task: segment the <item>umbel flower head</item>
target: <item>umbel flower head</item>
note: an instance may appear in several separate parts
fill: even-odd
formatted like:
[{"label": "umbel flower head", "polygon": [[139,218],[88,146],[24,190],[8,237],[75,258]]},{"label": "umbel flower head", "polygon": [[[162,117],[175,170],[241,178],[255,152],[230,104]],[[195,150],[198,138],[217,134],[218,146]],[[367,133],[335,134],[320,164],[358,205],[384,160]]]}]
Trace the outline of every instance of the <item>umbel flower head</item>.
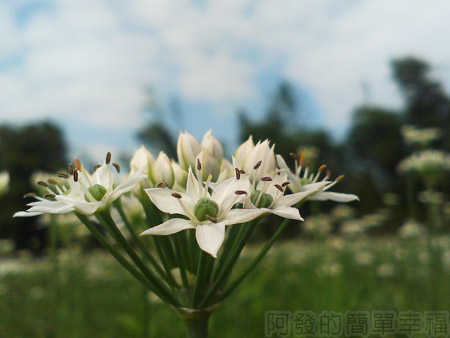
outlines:
[{"label": "umbel flower head", "polygon": [[185,216],[172,218],[161,224],[145,231],[140,235],[168,235],[189,229],[195,229],[196,237],[199,247],[215,258],[225,238],[225,226],[250,221],[265,213],[264,209],[232,209],[235,204],[242,200],[242,196],[248,194],[250,187],[250,183],[247,177],[232,177],[216,185],[211,194],[209,190],[211,177],[205,182],[196,179],[190,167],[188,173],[186,192],[178,192],[164,187],[147,189],[145,190],[151,200],[158,209],[166,213]]},{"label": "umbel flower head", "polygon": [[111,154],[108,152],[105,162],[95,168],[91,175],[76,158],[74,164],[69,165],[68,170],[69,174],[63,173],[57,175],[66,180],[61,183],[51,178],[47,182],[41,181],[37,183],[47,192],[42,197],[34,196],[38,201],[27,204],[30,208],[25,211],[17,212],[13,217],[23,217],[40,215],[46,213],[55,214],[66,213],[75,210],[86,215],[90,215],[101,209],[109,207],[111,203],[123,194],[133,189],[136,184],[147,177],[143,172],[137,172],[131,175],[122,183],[114,187],[115,176],[111,170],[111,165],[118,174],[121,171],[119,166],[116,162],[111,163]]},{"label": "umbel flower head", "polygon": [[359,200],[358,195],[332,192],[327,191],[340,181],[344,176],[339,176],[333,181],[329,181],[330,175],[329,171],[327,171],[326,175],[321,178],[322,173],[325,169],[325,165],[322,165],[316,173],[310,173],[308,167],[304,167],[302,152],[299,157],[295,154],[291,152],[291,156],[295,158],[295,166],[294,173],[290,170],[282,156],[277,155],[277,160],[278,166],[286,171],[289,181],[290,181],[289,188],[293,193],[312,190],[318,190],[308,198],[308,199],[321,201],[330,200],[341,202],[348,202],[356,200]]}]

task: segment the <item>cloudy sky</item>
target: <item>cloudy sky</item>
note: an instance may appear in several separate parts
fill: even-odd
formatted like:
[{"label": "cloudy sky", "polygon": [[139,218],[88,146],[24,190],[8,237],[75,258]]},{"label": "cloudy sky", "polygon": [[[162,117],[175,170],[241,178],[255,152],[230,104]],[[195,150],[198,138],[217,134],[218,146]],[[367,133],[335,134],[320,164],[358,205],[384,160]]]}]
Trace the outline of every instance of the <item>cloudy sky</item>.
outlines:
[{"label": "cloudy sky", "polygon": [[235,113],[238,107],[247,107],[255,118],[260,115],[270,93],[281,79],[288,79],[299,88],[309,104],[306,108],[317,114],[319,124],[339,135],[348,125],[352,108],[363,100],[361,83],[369,87],[371,101],[398,108],[401,101],[390,77],[388,61],[394,57],[412,54],[429,60],[446,87],[450,88],[450,49],[448,43],[450,0],[266,0],[216,1],[160,0],[105,0],[47,1],[17,0],[0,2],[0,122],[23,123],[51,117],[66,130],[72,152],[87,152],[94,155],[110,150],[127,150],[136,146],[135,132],[145,121],[143,110],[149,99],[145,89],[151,86],[159,102],[165,104],[172,96],[179,99],[184,116],[182,123],[174,123],[174,128],[185,128],[199,138],[209,127],[221,139],[233,144],[236,136]]}]

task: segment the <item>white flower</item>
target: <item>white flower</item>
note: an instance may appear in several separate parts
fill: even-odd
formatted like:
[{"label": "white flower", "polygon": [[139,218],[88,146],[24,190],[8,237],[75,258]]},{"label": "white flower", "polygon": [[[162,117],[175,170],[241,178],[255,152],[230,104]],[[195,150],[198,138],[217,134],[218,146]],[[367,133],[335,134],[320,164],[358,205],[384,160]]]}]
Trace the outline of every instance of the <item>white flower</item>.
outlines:
[{"label": "white flower", "polygon": [[3,171],[1,172],[0,173],[0,195],[3,195],[8,189],[9,182],[10,178],[9,174],[7,171]]},{"label": "white flower", "polygon": [[340,176],[333,181],[328,181],[329,177],[329,171],[324,177],[320,179],[321,174],[325,167],[324,165],[321,166],[316,174],[312,173],[309,173],[309,168],[306,167],[302,173],[303,160],[302,155],[295,163],[295,172],[291,171],[284,160],[281,155],[277,155],[278,166],[282,169],[286,170],[290,182],[289,189],[295,193],[305,191],[319,189],[316,193],[310,196],[309,199],[321,201],[330,200],[341,202],[348,202],[356,200],[359,200],[358,195],[332,192],[327,191],[341,180],[344,176]]},{"label": "white flower", "polygon": [[290,183],[287,179],[287,174],[283,171],[279,171],[271,176],[262,176],[255,189],[253,185],[251,193],[245,201],[244,204],[244,208],[253,209],[257,208],[281,217],[299,220],[303,220],[298,209],[292,206],[307,198],[309,196],[317,192],[317,189],[309,190],[287,195],[284,194],[286,190],[286,186]]},{"label": "white flower", "polygon": [[200,144],[195,137],[186,132],[184,133],[180,133],[177,144],[177,149],[178,161],[182,168],[186,170],[190,167],[194,167],[196,164],[196,156],[200,153],[201,149],[201,145]]},{"label": "white flower", "polygon": [[[138,172],[130,176],[123,182],[114,188],[114,175],[110,169],[110,162],[111,156],[109,152],[106,161],[96,169],[92,175],[78,163],[76,164],[71,177],[63,173],[58,175],[67,177],[67,184],[48,184],[44,182],[40,182],[49,192],[42,197],[35,196],[38,201],[27,204],[32,207],[26,211],[16,213],[13,217],[19,217],[34,216],[46,213],[55,214],[66,213],[75,210],[83,214],[88,215],[95,213],[98,209],[108,207],[115,200],[123,194],[132,190],[137,183],[148,177],[142,172]],[[111,163],[119,173],[120,169],[117,163]]]},{"label": "white flower", "polygon": [[146,149],[144,145],[142,145],[139,149],[135,151],[133,156],[130,161],[130,174],[132,174],[138,172],[143,172],[147,174],[148,174],[149,169],[154,160],[154,159],[151,153]]},{"label": "white flower", "polygon": [[260,180],[261,177],[272,174],[276,168],[276,164],[274,150],[274,145],[270,147],[268,139],[262,142],[258,142],[246,157],[243,164],[239,162],[236,157],[237,167],[242,168],[249,177],[251,182],[254,183]]},{"label": "white flower", "polygon": [[169,235],[183,230],[196,229],[196,239],[201,249],[215,258],[223,242],[225,235],[225,226],[250,221],[263,214],[265,210],[232,209],[233,206],[241,200],[243,194],[247,194],[250,188],[249,180],[243,177],[239,179],[233,177],[217,185],[211,195],[208,190],[210,178],[205,184],[195,178],[189,167],[186,193],[178,192],[165,188],[144,189],[157,208],[166,213],[183,215],[187,218],[173,218],[157,226],[144,231],[141,235]]},{"label": "white flower", "polygon": [[161,151],[153,164],[152,171],[152,175],[153,181],[157,184],[163,182],[167,183],[168,187],[173,187],[175,181],[175,177],[171,162],[165,153]]},{"label": "white flower", "polygon": [[178,163],[172,160],[171,164],[174,174],[175,179],[175,183],[173,189],[176,190],[185,190],[187,179],[187,171],[182,168]]}]

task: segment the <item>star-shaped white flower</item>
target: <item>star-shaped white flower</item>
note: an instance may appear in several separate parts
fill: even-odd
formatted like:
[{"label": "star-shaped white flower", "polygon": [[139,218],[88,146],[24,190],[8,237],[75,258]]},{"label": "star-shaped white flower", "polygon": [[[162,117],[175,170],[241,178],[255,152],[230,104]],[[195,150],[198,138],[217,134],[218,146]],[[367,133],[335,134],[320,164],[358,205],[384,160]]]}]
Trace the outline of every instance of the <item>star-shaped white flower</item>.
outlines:
[{"label": "star-shaped white flower", "polygon": [[[34,216],[46,213],[55,214],[66,213],[75,210],[83,214],[88,215],[95,213],[98,209],[106,207],[123,194],[133,189],[137,183],[148,177],[142,172],[138,172],[134,173],[121,183],[114,188],[115,177],[110,168],[110,159],[111,155],[108,153],[106,160],[103,164],[98,166],[91,174],[77,162],[75,169],[71,170],[71,176],[64,174],[58,175],[66,178],[65,184],[49,184],[41,182],[42,186],[47,189],[48,193],[44,195],[44,198],[36,197],[39,200],[28,204],[31,208],[25,211],[16,213],[13,217],[19,217]],[[118,173],[120,168],[116,163],[112,163]]]},{"label": "star-shaped white flower", "polygon": [[151,200],[158,209],[166,213],[183,215],[187,218],[172,218],[161,224],[145,231],[140,235],[170,235],[183,230],[196,229],[196,238],[200,248],[215,258],[225,238],[225,227],[229,225],[247,222],[265,213],[262,209],[232,209],[234,205],[242,200],[242,196],[248,194],[250,187],[250,183],[247,177],[238,178],[232,177],[216,185],[212,193],[209,192],[210,177],[205,183],[197,181],[190,168],[189,168],[186,192],[177,192],[167,188],[153,188],[145,190]]},{"label": "star-shaped white flower", "polygon": [[351,194],[331,192],[327,191],[341,180],[344,176],[340,176],[333,181],[328,181],[329,177],[330,177],[329,172],[321,179],[320,176],[325,167],[324,165],[320,167],[317,173],[309,173],[309,169],[306,167],[302,173],[303,165],[303,158],[301,154],[300,158],[295,163],[295,168],[294,173],[290,170],[285,161],[280,155],[276,156],[278,165],[281,169],[285,170],[291,183],[288,188],[294,193],[303,192],[311,190],[318,190],[308,199],[322,201],[330,200],[338,202],[348,202],[356,200],[359,200],[358,196]]},{"label": "star-shaped white flower", "polygon": [[287,187],[290,183],[287,179],[287,175],[285,171],[281,170],[269,176],[263,176],[255,187],[252,188],[250,194],[244,203],[244,208],[265,210],[267,212],[286,218],[298,220],[303,220],[297,208],[292,206],[307,198],[317,192],[317,187],[309,190],[287,195],[284,194]]}]

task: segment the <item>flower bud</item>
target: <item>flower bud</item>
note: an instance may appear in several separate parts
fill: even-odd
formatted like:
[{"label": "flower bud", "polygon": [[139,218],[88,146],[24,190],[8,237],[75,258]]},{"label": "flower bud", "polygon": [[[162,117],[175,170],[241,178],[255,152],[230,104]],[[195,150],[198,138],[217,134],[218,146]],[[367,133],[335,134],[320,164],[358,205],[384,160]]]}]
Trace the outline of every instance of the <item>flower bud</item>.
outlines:
[{"label": "flower bud", "polygon": [[173,187],[175,181],[175,177],[172,166],[171,162],[165,153],[161,151],[155,161],[152,168],[152,174],[153,180],[155,184],[163,182],[167,183],[169,187]]},{"label": "flower bud", "polygon": [[254,148],[255,147],[253,141],[252,136],[250,136],[247,141],[246,141],[239,146],[235,152],[234,156],[237,161],[239,165],[244,166],[247,158],[248,156]]},{"label": "flower bud", "polygon": [[148,174],[149,170],[148,170],[154,160],[154,159],[151,153],[142,145],[139,149],[135,151],[133,156],[130,162],[130,174],[132,174],[137,172],[142,171],[147,174]]},{"label": "flower bud", "polygon": [[220,171],[220,167],[218,163],[215,158],[210,155],[203,149],[198,155],[195,161],[197,163],[195,169],[196,175],[198,180],[203,180],[203,181],[207,180],[208,176],[210,175],[212,176],[211,181],[216,182],[219,176]]},{"label": "flower bud", "polygon": [[201,152],[201,147],[197,139],[188,133],[187,132],[183,133],[180,133],[177,144],[177,150],[178,160],[180,164],[183,169],[187,170],[190,165],[194,169],[196,164],[195,162],[197,155]]},{"label": "flower bud", "polygon": [[184,190],[186,189],[187,179],[187,171],[182,168],[177,162],[173,161],[171,163],[175,178],[175,184],[177,187],[176,191],[177,190]]},{"label": "flower bud", "polygon": [[219,164],[219,166],[222,162],[223,156],[223,150],[222,146],[218,140],[212,135],[212,134],[210,129],[204,136],[202,140],[201,145],[202,149],[204,150],[210,155],[216,159]]}]

